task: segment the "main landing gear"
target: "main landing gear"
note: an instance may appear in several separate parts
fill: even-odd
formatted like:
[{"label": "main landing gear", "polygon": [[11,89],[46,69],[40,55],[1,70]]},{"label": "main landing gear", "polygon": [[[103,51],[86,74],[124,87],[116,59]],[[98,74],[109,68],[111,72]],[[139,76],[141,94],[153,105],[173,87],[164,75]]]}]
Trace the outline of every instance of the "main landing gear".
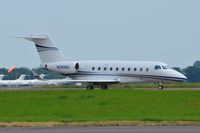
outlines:
[{"label": "main landing gear", "polygon": [[[108,88],[108,86],[106,85],[102,85],[100,86],[101,90],[107,90]],[[89,85],[85,88],[87,88],[87,90],[94,90],[94,86],[93,85]]]},{"label": "main landing gear", "polygon": [[87,86],[87,90],[94,90],[94,86]]},{"label": "main landing gear", "polygon": [[108,86],[106,85],[101,85],[101,89],[103,90],[107,90],[108,88]]}]

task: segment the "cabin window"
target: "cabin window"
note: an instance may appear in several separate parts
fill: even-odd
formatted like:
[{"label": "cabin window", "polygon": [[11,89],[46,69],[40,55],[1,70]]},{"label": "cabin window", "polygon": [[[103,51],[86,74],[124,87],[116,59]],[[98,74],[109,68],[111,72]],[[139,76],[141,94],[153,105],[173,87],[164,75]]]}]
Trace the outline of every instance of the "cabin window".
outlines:
[{"label": "cabin window", "polygon": [[126,68],[122,68],[122,71],[126,70],[124,69]]},{"label": "cabin window", "polygon": [[98,67],[99,72],[101,69],[101,67]]},{"label": "cabin window", "polygon": [[106,69],[108,68],[104,67],[104,71],[108,70]]},{"label": "cabin window", "polygon": [[140,71],[143,71],[143,68],[140,68]]},{"label": "cabin window", "polygon": [[114,68],[110,67],[110,71],[114,70],[112,69]]},{"label": "cabin window", "polygon": [[120,69],[117,67],[116,70],[117,71]]},{"label": "cabin window", "polygon": [[128,71],[131,71],[131,68],[128,68]]},{"label": "cabin window", "polygon": [[137,71],[137,68],[134,68],[134,71]]},{"label": "cabin window", "polygon": [[95,69],[95,67],[92,67],[93,72]]},{"label": "cabin window", "polygon": [[149,68],[146,68],[147,73],[149,70]]},{"label": "cabin window", "polygon": [[156,65],[155,68],[155,70],[157,70],[161,69],[161,66],[160,65]]}]

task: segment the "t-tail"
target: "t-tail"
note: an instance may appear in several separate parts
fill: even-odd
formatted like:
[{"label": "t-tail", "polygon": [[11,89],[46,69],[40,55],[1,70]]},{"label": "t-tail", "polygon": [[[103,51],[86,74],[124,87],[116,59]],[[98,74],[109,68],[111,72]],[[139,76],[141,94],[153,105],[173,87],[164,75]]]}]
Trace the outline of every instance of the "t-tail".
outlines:
[{"label": "t-tail", "polygon": [[25,80],[26,76],[27,75],[23,74],[17,79],[15,80]]},{"label": "t-tail", "polygon": [[34,34],[30,36],[21,36],[16,38],[23,38],[30,41],[34,42],[35,45],[39,55],[42,63],[49,63],[65,61],[65,59],[63,55],[60,50],[56,47],[55,46],[51,38],[48,34]]}]

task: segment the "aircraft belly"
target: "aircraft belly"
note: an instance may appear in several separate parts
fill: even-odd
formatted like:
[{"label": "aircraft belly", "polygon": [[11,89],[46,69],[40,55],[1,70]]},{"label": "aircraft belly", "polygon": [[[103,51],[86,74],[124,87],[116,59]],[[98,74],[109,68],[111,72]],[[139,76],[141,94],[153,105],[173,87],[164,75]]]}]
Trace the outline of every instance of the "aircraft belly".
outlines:
[{"label": "aircraft belly", "polygon": [[151,82],[164,83],[177,83],[177,81],[169,80],[162,79],[148,78],[144,78],[142,79],[146,82]]},{"label": "aircraft belly", "polygon": [[80,76],[71,76],[72,79],[77,80],[107,80],[105,79],[109,80],[118,79],[118,76],[92,76],[94,75],[90,76],[86,76],[82,75]]},{"label": "aircraft belly", "polygon": [[144,82],[144,80],[138,77],[132,77],[118,76],[92,76],[94,75],[90,76],[86,76],[80,75],[82,76],[76,76],[72,77],[74,76],[70,77],[75,80],[114,80],[116,79],[120,81],[120,83],[131,83],[140,82]]}]

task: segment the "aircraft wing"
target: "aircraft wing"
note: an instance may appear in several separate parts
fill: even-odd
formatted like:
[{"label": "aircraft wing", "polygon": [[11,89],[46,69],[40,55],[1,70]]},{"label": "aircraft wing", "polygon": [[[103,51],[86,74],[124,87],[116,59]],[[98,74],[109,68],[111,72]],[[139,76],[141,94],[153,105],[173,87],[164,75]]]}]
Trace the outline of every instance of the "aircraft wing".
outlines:
[{"label": "aircraft wing", "polygon": [[115,84],[120,83],[120,80],[119,79],[107,80],[98,80],[100,79],[96,80],[77,80],[67,79],[62,82],[64,83],[88,83],[101,84]]}]

